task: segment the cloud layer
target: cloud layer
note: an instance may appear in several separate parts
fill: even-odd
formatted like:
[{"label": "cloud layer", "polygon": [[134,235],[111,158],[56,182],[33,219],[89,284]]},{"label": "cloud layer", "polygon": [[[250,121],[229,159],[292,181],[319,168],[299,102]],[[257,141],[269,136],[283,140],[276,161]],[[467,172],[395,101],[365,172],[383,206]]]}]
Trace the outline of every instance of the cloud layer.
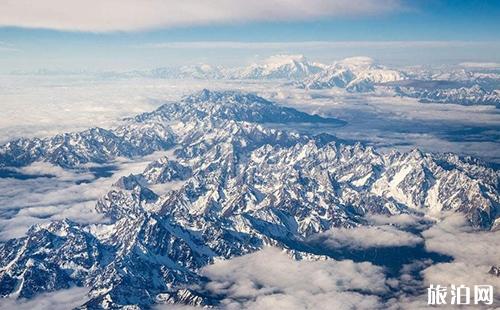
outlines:
[{"label": "cloud layer", "polygon": [[[500,278],[487,273],[492,265],[498,265],[500,261],[500,232],[474,231],[468,224],[463,216],[456,214],[448,214],[448,216],[421,234],[425,241],[425,246],[428,251],[433,251],[452,256],[452,262],[436,263],[430,261],[418,261],[410,266],[406,266],[407,271],[402,272],[398,284],[401,292],[421,292],[417,295],[401,294],[397,299],[391,300],[388,304],[390,309],[421,309],[426,307],[426,291],[419,289],[439,284],[448,288],[452,285],[465,285],[471,289],[476,285],[492,285],[494,289],[495,303],[500,303],[500,297],[498,293],[500,289]],[[415,271],[421,276],[415,278]],[[415,268],[412,276],[411,268]]]},{"label": "cloud layer", "polygon": [[383,247],[414,246],[424,241],[419,237],[415,235],[398,229],[389,225],[384,225],[382,226],[362,226],[350,229],[342,228],[334,228],[315,237],[313,241],[319,241],[327,247],[334,248],[341,248],[346,247],[360,249]]},{"label": "cloud layer", "polygon": [[96,201],[109,191],[113,183],[121,176],[141,172],[154,159],[161,157],[166,152],[157,152],[137,160],[119,159],[112,163],[116,168],[111,176],[96,178],[91,173],[83,172],[67,171],[47,163],[37,162],[29,166],[14,170],[21,173],[38,177],[28,179],[0,178],[0,223],[0,241],[24,236],[27,230],[33,225],[67,218],[80,223],[97,223],[106,221],[103,215],[95,210]]},{"label": "cloud layer", "polygon": [[447,216],[445,219],[422,233],[422,235],[425,239],[425,245],[427,250],[453,256],[455,261],[468,263],[488,269],[492,265],[496,265],[500,264],[500,231],[475,231],[469,225],[463,216],[455,214]]},{"label": "cloud layer", "polygon": [[112,0],[102,1],[92,0],[88,1],[78,0],[67,1],[63,0],[31,1],[25,0],[3,2],[0,14],[0,26],[13,26],[33,28],[45,28],[61,30],[103,32],[112,31],[130,31],[157,28],[225,23],[237,23],[255,21],[280,21],[307,20],[337,16],[352,16],[382,14],[403,8],[400,0],[279,0],[257,1],[233,0],[186,0],[182,1],[172,0]]},{"label": "cloud layer", "polygon": [[228,309],[372,309],[380,306],[379,294],[386,293],[388,289],[383,269],[368,263],[355,263],[349,260],[339,261],[330,260],[322,261],[295,261],[279,250],[274,248],[266,248],[256,253],[225,261],[218,262],[205,268],[203,272],[211,281],[207,287],[209,291],[227,296],[222,302],[222,308]]},{"label": "cloud layer", "polygon": [[58,310],[71,309],[81,305],[88,300],[88,289],[76,287],[70,289],[57,291],[55,292],[43,294],[33,299],[28,300],[26,299],[4,298],[0,298],[0,309],[8,309],[29,310],[33,309],[42,310]]}]

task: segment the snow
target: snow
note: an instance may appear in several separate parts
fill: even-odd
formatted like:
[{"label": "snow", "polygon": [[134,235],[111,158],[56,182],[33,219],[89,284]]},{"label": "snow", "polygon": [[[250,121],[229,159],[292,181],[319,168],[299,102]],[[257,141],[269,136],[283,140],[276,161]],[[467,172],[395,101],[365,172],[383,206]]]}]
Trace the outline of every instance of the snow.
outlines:
[{"label": "snow", "polygon": [[[326,145],[309,136],[280,129],[271,130],[251,118],[243,122],[231,119],[229,114],[192,113],[195,109],[202,112],[231,107],[236,116],[247,110],[253,116],[277,111],[281,113],[280,107],[249,94],[203,91],[178,105],[165,107],[134,122],[132,136],[142,135],[142,125],[149,129],[152,121],[162,123],[162,112],[168,111],[167,126],[172,125],[172,142],[167,152],[171,157],[174,146],[177,152],[176,162],[189,166],[190,172],[178,182],[140,184],[132,190],[114,186],[96,205],[96,210],[108,217],[111,223],[97,225],[64,223],[63,235],[68,242],[46,246],[36,241],[40,230],[29,230],[32,251],[27,253],[20,244],[9,250],[17,253],[13,261],[28,260],[43,253],[53,266],[64,266],[83,283],[97,280],[95,302],[112,301],[111,294],[137,293],[135,286],[128,286],[129,280],[147,286],[145,304],[150,305],[158,293],[165,293],[165,288],[199,283],[199,270],[213,260],[243,255],[269,244],[294,249],[297,240],[305,240],[315,234],[324,232],[334,227],[354,227],[366,223],[359,215],[365,212],[400,214],[412,212],[415,207],[412,197],[416,194],[427,196],[427,202],[442,201],[444,207],[453,212],[463,212],[462,207],[470,204],[482,208],[498,200],[497,172],[480,163],[463,161],[458,157],[439,156],[418,151],[382,153],[358,143],[351,145],[335,141]],[[172,167],[172,158],[160,158],[155,153],[141,159],[154,160],[153,173]],[[476,223],[473,208],[463,214],[477,227],[486,227],[496,220],[493,216]],[[146,179],[145,161],[133,165],[143,170],[133,171],[133,179]],[[74,258],[87,256],[96,260],[91,271]],[[5,266],[16,269],[16,274],[22,275],[24,266],[6,261]],[[81,255],[80,238],[88,239],[89,250]],[[144,196],[147,186],[156,189],[161,196]],[[433,209],[436,205],[422,204],[423,211]],[[446,190],[436,190],[443,182],[447,182]],[[435,184],[429,190],[425,184]]]}]

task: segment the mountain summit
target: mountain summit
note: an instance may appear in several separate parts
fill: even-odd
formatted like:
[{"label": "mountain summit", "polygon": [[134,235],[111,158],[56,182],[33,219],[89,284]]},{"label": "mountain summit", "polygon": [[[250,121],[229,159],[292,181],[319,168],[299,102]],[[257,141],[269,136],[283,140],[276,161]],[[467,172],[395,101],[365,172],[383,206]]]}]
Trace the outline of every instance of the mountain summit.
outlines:
[{"label": "mountain summit", "polygon": [[279,79],[298,80],[319,72],[323,69],[323,65],[311,62],[303,55],[285,55],[281,54],[279,55],[271,56],[260,63],[251,65],[242,69],[236,71],[233,77],[240,79]]}]

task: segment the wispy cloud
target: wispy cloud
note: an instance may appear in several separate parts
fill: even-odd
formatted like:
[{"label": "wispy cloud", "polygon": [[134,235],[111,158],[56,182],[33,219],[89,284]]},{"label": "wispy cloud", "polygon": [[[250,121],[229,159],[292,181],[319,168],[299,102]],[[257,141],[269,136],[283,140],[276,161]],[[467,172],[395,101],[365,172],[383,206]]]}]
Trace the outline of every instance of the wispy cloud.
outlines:
[{"label": "wispy cloud", "polygon": [[402,0],[279,0],[257,1],[235,0],[213,0],[209,1],[197,0],[150,0],[146,2],[139,0],[112,0],[104,1],[92,0],[88,1],[78,0],[71,1],[59,0],[36,1],[24,0],[3,2],[0,14],[0,26],[11,26],[35,28],[45,28],[62,30],[102,32],[113,31],[131,31],[156,28],[227,23],[238,23],[256,21],[282,21],[305,20],[339,16],[357,16],[382,14],[404,9]]},{"label": "wispy cloud", "polygon": [[343,228],[334,228],[324,233],[318,235],[314,237],[313,242],[319,242],[327,247],[334,248],[341,248],[345,247],[358,249],[363,248],[389,247],[404,246],[415,246],[423,241],[420,237],[398,229],[389,225],[383,225],[381,226],[363,226],[349,229]]},{"label": "wispy cloud", "polygon": [[500,63],[488,62],[464,62],[459,64],[460,66],[468,68],[491,69],[496,69],[500,68]]},{"label": "wispy cloud", "polygon": [[87,294],[89,289],[76,287],[70,289],[57,291],[55,292],[44,294],[30,300],[26,299],[4,298],[0,298],[0,308],[5,309],[12,309],[27,310],[31,309],[46,310],[56,310],[71,309],[84,303],[88,298]]}]

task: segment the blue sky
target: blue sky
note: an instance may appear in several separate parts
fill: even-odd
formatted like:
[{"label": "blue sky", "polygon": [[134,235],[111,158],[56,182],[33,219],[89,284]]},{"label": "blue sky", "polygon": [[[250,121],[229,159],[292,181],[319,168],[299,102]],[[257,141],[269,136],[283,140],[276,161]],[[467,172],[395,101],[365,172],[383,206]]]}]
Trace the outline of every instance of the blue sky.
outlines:
[{"label": "blue sky", "polygon": [[[98,70],[146,68],[157,66],[206,62],[231,65],[255,60],[276,53],[303,53],[311,58],[326,61],[353,55],[368,55],[393,64],[429,63],[433,64],[466,61],[489,61],[500,62],[500,1],[402,0],[281,0],[258,1],[254,4],[239,0],[185,1],[153,0],[148,8],[140,0],[108,0],[105,7],[96,0],[79,1],[45,0],[35,7],[29,0],[18,0],[16,5],[0,4],[0,35],[0,66],[3,72],[15,70],[34,70],[40,68],[77,70],[81,69]],[[228,44],[210,44],[172,48],[171,42],[222,42],[254,42],[238,48],[228,48]],[[312,42],[324,42],[314,45],[286,44],[290,42]],[[259,42],[279,42],[284,44],[270,46]]]}]

